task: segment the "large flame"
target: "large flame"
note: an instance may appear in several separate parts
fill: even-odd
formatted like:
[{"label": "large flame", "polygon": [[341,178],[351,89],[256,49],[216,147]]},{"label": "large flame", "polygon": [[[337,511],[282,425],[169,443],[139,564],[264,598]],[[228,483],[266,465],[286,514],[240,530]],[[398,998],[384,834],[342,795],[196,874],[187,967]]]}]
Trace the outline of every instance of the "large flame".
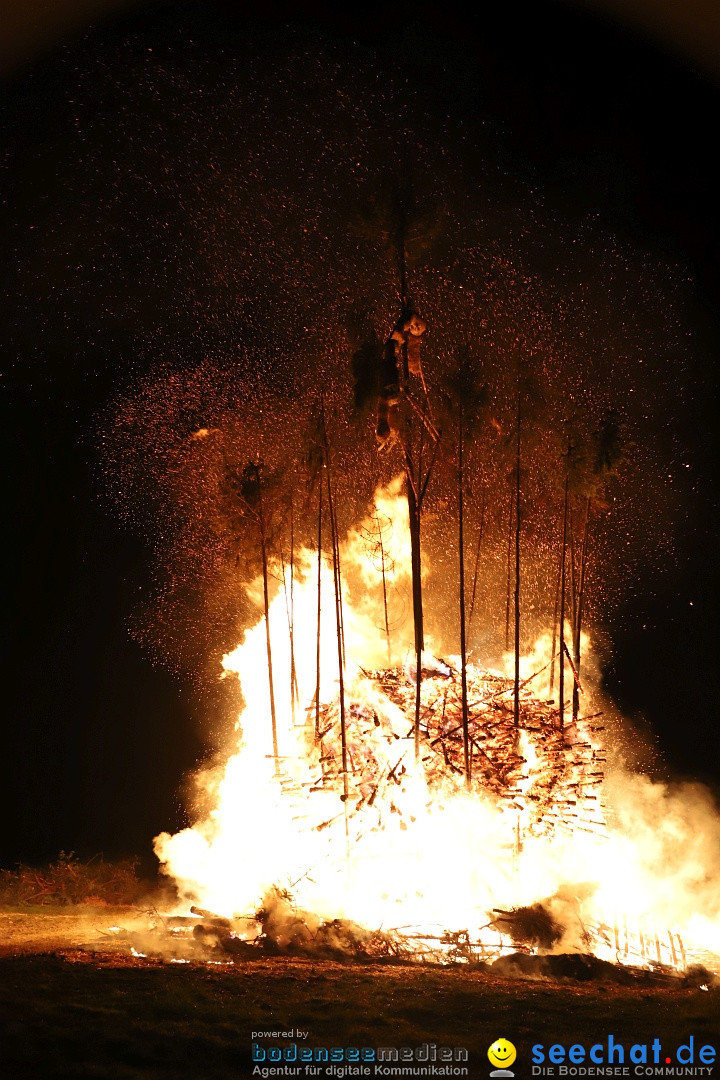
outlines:
[{"label": "large flame", "polygon": [[[552,636],[543,635],[521,662],[525,714],[532,718],[505,744],[514,772],[487,749],[487,769],[467,789],[462,771],[448,754],[442,719],[454,698],[459,657],[424,658],[422,701],[425,729],[420,760],[416,763],[413,733],[415,668],[407,627],[410,553],[406,503],[399,479],[376,493],[374,512],[341,544],[348,770],[342,775],[338,704],[339,665],[332,562],[308,549],[296,554],[293,593],[294,656],[298,694],[291,693],[291,659],[288,617],[289,568],[277,569],[278,585],[270,610],[279,761],[273,755],[264,617],[224,659],[225,676],[239,678],[246,704],[234,727],[232,752],[221,767],[203,772],[198,781],[210,811],[190,829],[156,837],[155,849],[165,871],[175,879],[183,895],[226,915],[253,913],[272,889],[288,891],[297,905],[324,918],[344,917],[371,929],[400,930],[426,940],[462,930],[491,953],[507,945],[508,925],[497,912],[512,912],[540,902],[559,930],[545,948],[594,952],[608,959],[685,966],[692,943],[720,951],[720,903],[716,869],[720,864],[720,828],[709,796],[696,786],[676,791],[616,768],[609,772],[591,719],[557,732],[548,702]],[[476,717],[490,729],[513,714],[507,688],[512,656],[496,671],[469,668]],[[318,574],[321,594],[319,704],[316,699]],[[599,713],[586,684],[583,711],[588,719]]]}]

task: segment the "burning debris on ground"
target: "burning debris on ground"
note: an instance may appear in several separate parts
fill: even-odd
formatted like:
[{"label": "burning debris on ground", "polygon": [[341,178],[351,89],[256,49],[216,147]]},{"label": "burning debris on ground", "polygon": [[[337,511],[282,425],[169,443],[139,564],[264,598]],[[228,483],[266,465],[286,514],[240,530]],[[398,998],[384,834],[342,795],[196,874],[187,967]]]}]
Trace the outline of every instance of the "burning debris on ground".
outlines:
[{"label": "burning debris on ground", "polygon": [[[336,919],[325,923],[312,913],[299,910],[281,890],[272,890],[259,912],[244,918],[227,919],[197,908],[188,916],[172,916],[147,911],[140,926],[128,931],[118,925],[100,933],[103,953],[126,949],[137,960],[229,966],[268,962],[272,958],[302,959],[339,964],[434,966],[461,966],[499,979],[613,983],[620,986],[656,986],[706,989],[716,983],[716,975],[700,963],[681,968],[660,964],[653,965],[603,960],[589,952],[534,952],[529,945],[519,948],[509,939],[500,954],[471,939],[467,931],[448,932],[436,938],[404,928],[385,933],[372,933],[348,920]],[[531,918],[537,939],[550,925],[538,910],[502,913],[515,918],[528,929]],[[85,945],[82,952],[95,951],[98,945]]]}]

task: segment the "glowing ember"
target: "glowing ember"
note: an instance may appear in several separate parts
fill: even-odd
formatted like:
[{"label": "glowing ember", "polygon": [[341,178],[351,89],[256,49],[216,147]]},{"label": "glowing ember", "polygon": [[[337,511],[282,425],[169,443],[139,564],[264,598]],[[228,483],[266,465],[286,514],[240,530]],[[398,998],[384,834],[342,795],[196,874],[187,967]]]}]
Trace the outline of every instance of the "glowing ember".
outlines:
[{"label": "glowing ember", "polygon": [[[590,952],[607,959],[657,966],[686,967],[688,941],[719,942],[718,908],[704,866],[718,855],[718,840],[701,797],[676,799],[643,777],[607,771],[600,715],[584,685],[584,717],[562,729],[548,687],[553,660],[551,636],[543,636],[521,661],[520,724],[514,724],[510,655],[504,671],[468,665],[471,780],[465,784],[459,658],[424,655],[421,693],[419,755],[416,761],[414,731],[415,687],[414,652],[398,630],[390,642],[381,605],[377,561],[367,555],[367,537],[380,520],[392,522],[384,552],[396,590],[408,581],[410,556],[406,502],[398,482],[377,492],[375,512],[341,546],[345,651],[344,714],[347,769],[344,773],[333,570],[324,556],[320,561],[320,696],[316,701],[317,663],[318,555],[306,549],[296,556],[292,583],[289,566],[272,568],[280,583],[269,609],[275,692],[278,761],[274,757],[264,618],[246,633],[243,643],[223,661],[227,677],[239,676],[246,705],[236,725],[236,743],[223,767],[201,773],[198,783],[209,811],[191,828],[155,839],[156,854],[186,897],[226,916],[253,913],[264,904],[264,928],[282,945],[298,944],[295,907],[314,913],[302,922],[305,934],[334,925],[337,936],[362,928],[400,940],[420,954],[448,958],[500,955],[505,948]],[[294,617],[293,657],[297,686],[293,695],[287,599],[292,587]],[[393,656],[407,656],[405,667],[387,666],[388,648]]]}]

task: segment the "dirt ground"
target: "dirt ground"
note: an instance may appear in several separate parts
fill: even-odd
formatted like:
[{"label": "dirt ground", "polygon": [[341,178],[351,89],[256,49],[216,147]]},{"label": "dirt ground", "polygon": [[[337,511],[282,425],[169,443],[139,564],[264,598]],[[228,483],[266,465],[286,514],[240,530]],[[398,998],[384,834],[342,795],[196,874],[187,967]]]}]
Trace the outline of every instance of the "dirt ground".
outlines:
[{"label": "dirt ground", "polygon": [[[531,1047],[606,1044],[609,1036],[624,1046],[626,1065],[631,1046],[661,1041],[662,1053],[676,1063],[676,1050],[693,1036],[695,1054],[703,1044],[720,1049],[720,988],[629,985],[561,979],[509,980],[470,967],[341,963],[322,960],[269,956],[218,963],[181,963],[133,956],[126,944],[114,939],[109,927],[143,920],[127,908],[48,910],[0,912],[0,1075],[16,1080],[93,1078],[183,1080],[262,1076],[266,1065],[253,1062],[252,1043],[268,1051],[270,1046],[324,1048],[421,1047],[425,1044],[467,1050],[468,1062],[452,1067],[468,1070],[449,1074],[422,1072],[420,1063],[392,1067],[404,1072],[351,1072],[349,1065],[273,1066],[287,1071],[266,1075],[329,1078],[386,1075],[417,1077],[432,1075],[489,1077],[488,1046],[501,1036],[513,1042],[519,1055],[511,1070],[519,1080],[532,1077]],[[637,1075],[633,1064],[626,1075]]]},{"label": "dirt ground", "polygon": [[144,918],[132,909],[107,907],[53,907],[0,911],[0,957],[32,953],[49,952],[92,946],[100,947],[107,942],[108,928],[113,925],[141,924]]}]

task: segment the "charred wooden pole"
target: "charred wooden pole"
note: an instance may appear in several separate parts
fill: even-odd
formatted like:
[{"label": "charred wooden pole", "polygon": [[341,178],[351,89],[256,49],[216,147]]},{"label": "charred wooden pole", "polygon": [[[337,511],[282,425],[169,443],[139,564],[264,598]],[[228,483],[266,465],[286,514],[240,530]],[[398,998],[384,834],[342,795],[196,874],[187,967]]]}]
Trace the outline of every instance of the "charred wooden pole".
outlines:
[{"label": "charred wooden pole", "polygon": [[470,789],[472,773],[470,747],[467,683],[466,619],[465,614],[465,569],[464,546],[464,461],[463,452],[464,426],[463,405],[460,401],[459,420],[458,463],[458,508],[459,585],[460,640],[461,656],[461,690],[465,783],[466,789]]},{"label": "charred wooden pole", "polygon": [[272,731],[273,753],[275,774],[279,776],[279,759],[276,710],[275,703],[269,607],[267,543],[259,467],[255,464],[254,468],[256,477],[258,496],[258,506],[257,517],[260,535],[262,564],[265,617],[266,643],[268,667],[269,693]]},{"label": "charred wooden pole", "polygon": [[381,562],[381,572],[383,599],[384,621],[388,655],[388,665],[392,667],[392,653],[389,623],[387,593],[386,574],[385,551],[380,518],[376,518],[378,529],[378,534]]},{"label": "charred wooden pole", "polygon": [[558,706],[559,726],[562,731],[564,727],[565,693],[565,613],[566,591],[566,563],[569,505],[569,475],[565,481],[560,577],[561,582],[560,587],[559,644],[559,699]]},{"label": "charred wooden pole", "polygon": [[342,582],[340,566],[339,537],[335,505],[332,492],[329,448],[323,411],[322,424],[325,442],[324,446],[328,501],[328,513],[330,525],[332,545],[334,585],[336,600],[337,630],[342,661],[340,670],[344,670],[346,659],[342,589]]},{"label": "charred wooden pole", "polygon": [[468,626],[472,623],[475,608],[477,584],[478,584],[481,549],[484,533],[485,507],[484,495],[481,504],[479,530],[474,565],[472,592],[470,610],[468,618]]},{"label": "charred wooden pole", "polygon": [[510,620],[512,585],[512,548],[513,526],[513,509],[514,497],[511,490],[509,503],[508,516],[507,550],[506,559],[506,594],[505,617],[505,653],[509,652],[510,646]]},{"label": "charred wooden pole", "polygon": [[244,467],[241,477],[226,464],[226,471],[229,479],[237,493],[241,514],[247,514],[258,530],[262,571],[267,663],[274,766],[276,776],[279,776],[279,758],[273,670],[268,573],[268,535],[263,500],[263,488],[260,471],[260,464],[256,461],[251,461]]},{"label": "charred wooden pole", "polygon": [[579,713],[579,689],[578,680],[580,676],[581,658],[581,635],[585,593],[585,582],[589,532],[591,497],[587,496],[583,536],[581,547],[577,601],[577,609],[574,632],[574,658],[577,675],[573,685],[572,706],[572,713],[573,723],[577,720]]},{"label": "charred wooden pole", "polygon": [[328,512],[330,525],[332,546],[333,572],[336,607],[338,644],[340,650],[341,670],[344,670],[346,660],[344,634],[344,626],[339,541],[329,462],[326,467],[326,472],[328,503]]},{"label": "charred wooden pole", "polygon": [[520,394],[518,390],[515,477],[515,577],[514,600],[514,723],[517,729],[520,725],[520,710],[519,705],[520,683],[520,614],[521,558],[521,405]]},{"label": "charred wooden pole", "polygon": [[319,740],[320,732],[320,697],[321,675],[321,612],[322,576],[322,520],[323,494],[322,481],[318,485],[318,523],[317,546],[317,625],[316,648],[316,677],[315,700],[315,737]]},{"label": "charred wooden pole", "polygon": [[414,726],[414,740],[415,762],[419,762],[420,752],[420,718],[421,704],[422,658],[424,647],[424,630],[421,567],[420,524],[420,506],[411,475],[406,477],[411,545],[411,567],[416,674]]},{"label": "charred wooden pole", "polygon": [[[404,429],[406,488],[408,503],[409,525],[411,545],[411,568],[416,675],[414,725],[414,754],[416,764],[420,757],[420,724],[422,669],[422,655],[424,648],[424,626],[421,569],[421,497],[416,484],[415,472],[410,454],[408,405],[407,400],[408,360],[407,344],[402,345],[402,362],[399,366],[399,383],[404,402]],[[410,312],[408,292],[406,247],[406,231],[407,225],[404,205],[401,201],[398,210],[398,262],[400,282],[399,287],[402,319],[406,319]]]},{"label": "charred wooden pole", "polygon": [[[438,449],[440,436],[433,422],[419,352],[420,340],[426,329],[425,324],[413,313],[408,291],[407,246],[408,224],[412,199],[410,180],[412,164],[407,159],[403,167],[393,212],[393,236],[401,313],[399,322],[386,342],[383,363],[383,389],[379,397],[377,436],[382,448],[392,442],[391,437],[399,435],[404,457],[405,491],[408,502],[408,522],[410,535],[415,659],[416,663],[414,740],[416,764],[420,759],[420,727],[422,668],[424,633],[421,569],[421,521],[422,505]],[[414,415],[419,419],[421,440],[427,430],[435,444],[430,466],[423,466],[421,446],[414,455],[412,443]],[[417,375],[422,386],[423,400],[422,407],[415,401],[408,385],[410,374]],[[388,413],[397,406],[398,427],[391,432],[388,421]],[[412,334],[412,346],[408,341]]]},{"label": "charred wooden pole", "polygon": [[553,614],[552,627],[551,659],[550,664],[549,698],[552,699],[554,689],[555,671],[555,663],[557,654],[558,634],[558,625],[560,594],[561,578],[561,567],[558,566]]},{"label": "charred wooden pole", "polygon": [[341,667],[344,671],[346,660],[344,632],[344,622],[342,592],[342,584],[340,562],[339,537],[330,477],[330,468],[328,463],[326,472],[327,480],[328,504],[332,543],[334,583],[336,598],[337,629],[341,660]]},{"label": "charred wooden pole", "polygon": [[340,577],[339,549],[337,541],[336,528],[332,506],[332,495],[329,464],[327,470],[328,501],[331,524],[331,530],[333,534],[333,564],[335,595],[338,652],[339,678],[339,703],[341,734],[341,754],[343,781],[343,798],[346,838],[349,832],[348,813],[349,790],[345,699],[344,676],[344,666],[345,662]]},{"label": "charred wooden pole", "polygon": [[[433,432],[434,448],[430,461],[423,475],[422,470],[418,468],[418,489],[415,488],[412,472],[406,471],[409,513],[411,529],[411,556],[416,665],[415,724],[415,763],[420,761],[420,719],[421,705],[422,659],[424,647],[424,627],[422,585],[421,544],[421,515],[422,507],[439,449],[440,439],[438,432]],[[410,457],[406,452],[406,461]]]},{"label": "charred wooden pole", "polygon": [[339,551],[339,541],[332,489],[329,443],[325,421],[323,404],[322,417],[322,427],[324,450],[324,461],[326,474],[329,518],[331,531],[338,653],[339,685],[339,704],[341,735],[341,755],[343,782],[343,796],[346,842],[349,837],[348,805],[349,791],[347,762],[348,764],[344,678],[345,653],[343,629],[341,580],[341,575]]},{"label": "charred wooden pole", "polygon": [[572,632],[571,645],[574,640],[577,612],[577,583],[576,564],[575,541],[575,523],[573,519],[573,508],[572,503],[569,503],[568,510],[568,549],[570,568],[570,586],[571,628]]},{"label": "charred wooden pole", "polygon": [[291,657],[289,687],[292,725],[295,726],[296,718],[296,707],[295,684],[292,659],[293,645],[293,620],[291,606],[290,590],[288,580],[288,571],[290,568],[290,563],[286,564],[284,554],[281,550],[280,554],[282,579],[285,603],[286,616]]},{"label": "charred wooden pole", "polygon": [[289,623],[290,667],[290,677],[291,711],[293,727],[296,721],[296,709],[299,702],[299,692],[295,659],[294,636],[294,515],[294,503],[291,496],[290,507],[290,568]]}]

